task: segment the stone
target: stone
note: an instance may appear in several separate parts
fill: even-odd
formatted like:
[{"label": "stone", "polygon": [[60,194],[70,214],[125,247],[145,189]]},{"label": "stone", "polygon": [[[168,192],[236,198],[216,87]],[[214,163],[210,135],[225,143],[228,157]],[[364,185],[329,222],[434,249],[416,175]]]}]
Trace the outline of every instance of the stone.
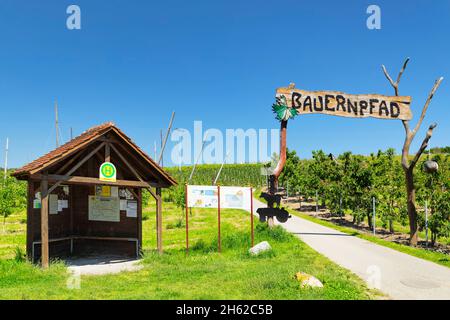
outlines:
[{"label": "stone", "polygon": [[316,288],[323,288],[323,285],[320,280],[319,280],[313,276],[306,273],[300,272],[299,272],[295,274],[295,279],[300,282],[300,286],[303,288],[307,287]]},{"label": "stone", "polygon": [[259,243],[253,247],[249,249],[249,253],[253,255],[257,255],[261,253],[262,252],[267,251],[272,249],[270,245],[267,241],[264,241]]}]

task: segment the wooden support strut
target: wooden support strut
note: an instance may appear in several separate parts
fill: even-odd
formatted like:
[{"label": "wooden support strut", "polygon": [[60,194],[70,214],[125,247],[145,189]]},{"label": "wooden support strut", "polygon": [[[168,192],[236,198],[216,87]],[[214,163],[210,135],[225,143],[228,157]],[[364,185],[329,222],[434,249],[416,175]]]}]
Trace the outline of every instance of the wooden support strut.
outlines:
[{"label": "wooden support strut", "polygon": [[[66,176],[70,176],[87,161],[98,152],[101,148],[105,146],[106,142],[102,142],[101,144],[87,155],[70,170],[69,171],[66,175]],[[48,190],[48,194],[49,194],[58,187],[60,186],[63,181],[59,181]]]}]

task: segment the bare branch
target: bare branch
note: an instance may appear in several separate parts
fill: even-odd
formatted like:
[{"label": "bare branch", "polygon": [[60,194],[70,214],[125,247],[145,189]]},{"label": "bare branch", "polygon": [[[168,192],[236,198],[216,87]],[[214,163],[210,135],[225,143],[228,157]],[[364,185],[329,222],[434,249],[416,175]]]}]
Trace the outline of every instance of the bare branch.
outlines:
[{"label": "bare branch", "polygon": [[422,112],[417,124],[412,132],[413,136],[416,134],[420,127],[424,118],[429,105],[436,91],[440,85],[443,79],[443,76],[435,81],[434,85],[430,93],[422,110]]},{"label": "bare branch", "polygon": [[397,80],[395,83],[392,78],[389,74],[384,65],[382,65],[383,72],[386,77],[390,83],[393,88],[394,88],[395,94],[396,96],[400,95],[398,93],[398,86],[402,76],[410,59],[408,58],[407,58],[404,63],[398,75]]},{"label": "bare branch", "polygon": [[438,124],[434,123],[430,125],[427,131],[426,136],[423,141],[413,160],[410,163],[409,169],[411,170],[414,168],[420,157],[427,147],[429,141],[432,136],[433,131],[434,129],[437,125]]},{"label": "bare branch", "polygon": [[387,71],[385,66],[383,64],[382,66],[383,72],[386,77],[390,83],[391,85],[394,89],[396,95],[398,95],[398,89],[397,85],[393,80]]},{"label": "bare branch", "polygon": [[401,79],[402,74],[403,74],[410,59],[408,56],[405,61],[401,70],[400,71],[396,82],[398,88],[398,85]]}]

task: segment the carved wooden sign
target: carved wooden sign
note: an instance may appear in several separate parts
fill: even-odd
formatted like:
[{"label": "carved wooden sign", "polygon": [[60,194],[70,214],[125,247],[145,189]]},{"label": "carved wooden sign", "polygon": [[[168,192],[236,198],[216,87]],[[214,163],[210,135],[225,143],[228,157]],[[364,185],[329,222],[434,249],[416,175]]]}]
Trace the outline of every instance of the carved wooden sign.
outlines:
[{"label": "carved wooden sign", "polygon": [[387,96],[374,94],[356,95],[332,91],[308,91],[296,89],[292,87],[277,88],[276,95],[277,102],[273,105],[273,109],[279,120],[287,120],[297,115],[306,114],[324,114],[347,117],[358,118],[365,118],[370,117],[384,119],[393,119],[408,120],[412,119],[412,113],[410,109],[411,100],[411,96]]}]

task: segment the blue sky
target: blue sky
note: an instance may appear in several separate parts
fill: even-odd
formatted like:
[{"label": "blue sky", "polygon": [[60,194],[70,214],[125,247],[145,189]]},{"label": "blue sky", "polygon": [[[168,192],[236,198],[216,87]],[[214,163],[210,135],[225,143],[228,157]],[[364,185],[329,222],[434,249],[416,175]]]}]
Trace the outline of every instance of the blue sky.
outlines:
[{"label": "blue sky", "polygon": [[[78,134],[93,125],[112,120],[144,149],[153,155],[153,142],[159,138],[159,130],[166,127],[172,110],[177,112],[174,126],[192,130],[194,120],[202,120],[204,128],[278,128],[278,123],[271,112],[276,88],[295,82],[298,88],[309,90],[336,90],[351,93],[369,93],[392,94],[392,90],[382,74],[380,65],[385,64],[392,75],[396,75],[405,57],[412,57],[400,86],[400,94],[413,96],[412,109],[416,120],[436,77],[446,77],[435,97],[412,149],[416,150],[429,123],[438,122],[430,146],[450,145],[450,36],[450,1],[320,1],[255,1],[251,0],[203,1],[37,1],[1,0],[0,5],[0,100],[1,112],[0,140],[3,146],[6,136],[10,138],[10,166],[17,167],[54,148],[53,111],[54,100],[58,98],[62,138],[68,140],[70,127]],[[303,157],[309,157],[312,150],[323,148],[326,152],[340,153],[347,150],[365,154],[390,147],[400,150],[404,139],[403,125],[396,120],[349,119],[323,115],[306,115],[289,122],[288,145]],[[79,4],[82,14],[82,30],[66,29],[66,7],[71,4]],[[379,4],[382,14],[382,30],[369,30],[366,26],[366,8],[371,4]]]}]

